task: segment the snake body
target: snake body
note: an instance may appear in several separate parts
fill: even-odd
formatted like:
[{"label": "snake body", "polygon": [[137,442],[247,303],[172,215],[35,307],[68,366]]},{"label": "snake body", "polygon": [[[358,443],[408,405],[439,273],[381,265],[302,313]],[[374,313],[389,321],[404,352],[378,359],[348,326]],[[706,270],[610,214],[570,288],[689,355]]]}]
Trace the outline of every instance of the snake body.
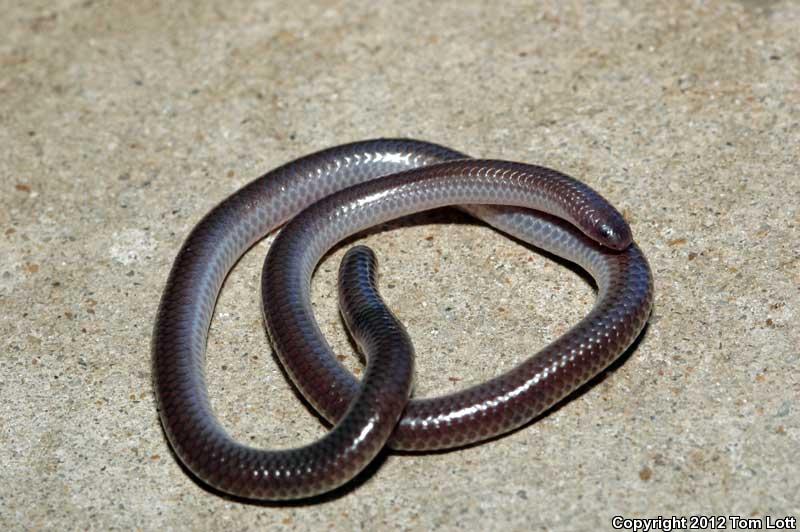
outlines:
[{"label": "snake body", "polygon": [[[652,272],[619,212],[591,188],[555,170],[517,163],[468,159],[466,155],[435,144],[405,139],[381,139],[344,145],[306,156],[265,174],[227,198],[201,220],[187,238],[175,260],[162,297],[153,338],[154,388],[164,431],[179,459],[202,481],[226,493],[248,498],[269,500],[307,497],[329,491],[353,478],[386,444],[395,449],[432,450],[461,446],[503,434],[533,419],[602,370],[630,346],[645,325],[653,302]],[[382,302],[375,286],[374,256],[360,248],[348,254],[341,268],[340,295],[343,317],[368,361],[364,379],[360,382],[339,363],[319,330],[310,302],[310,277],[322,256],[344,238],[369,227],[404,215],[447,205],[457,205],[496,228],[579,265],[597,281],[598,298],[591,312],[567,333],[514,368],[482,384],[441,397],[409,400],[413,370],[413,348],[401,325]],[[335,426],[325,437],[302,448],[263,451],[235,442],[216,419],[209,403],[203,370],[208,330],[221,285],[233,265],[254,243],[288,221],[268,252],[262,276],[263,313],[272,343],[287,373],[312,406]]]}]

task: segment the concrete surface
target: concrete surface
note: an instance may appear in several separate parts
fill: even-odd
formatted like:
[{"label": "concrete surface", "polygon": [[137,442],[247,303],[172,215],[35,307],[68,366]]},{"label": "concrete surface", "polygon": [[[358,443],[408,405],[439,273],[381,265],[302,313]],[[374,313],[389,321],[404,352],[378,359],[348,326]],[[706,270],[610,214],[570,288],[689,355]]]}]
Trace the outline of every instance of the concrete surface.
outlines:
[{"label": "concrete surface", "polygon": [[[302,8],[284,3],[37,0],[0,5],[0,342],[0,525],[3,529],[446,530],[610,530],[612,516],[800,516],[800,382],[798,378],[800,86],[800,7],[799,1],[405,2],[321,2]],[[522,160],[556,167],[594,185],[625,212],[654,269],[658,298],[649,329],[636,350],[579,396],[525,429],[484,445],[450,453],[386,457],[352,488],[315,505],[259,506],[228,500],[199,487],[176,463],[162,435],[152,394],[149,343],[157,303],[171,262],[188,230],[220,199],[277,164],[330,145],[382,135],[426,138],[480,156]],[[585,279],[524,247],[445,210],[366,238],[382,259],[385,294],[410,330],[419,354],[418,396],[453,390],[497,374],[565,331],[589,309],[594,295]],[[267,243],[260,244],[237,267],[225,287],[210,334],[208,377],[215,407],[236,436],[259,446],[280,447],[311,441],[325,430],[295,397],[273,361],[262,328],[256,286]],[[320,318],[331,340],[356,369],[335,310],[333,276],[341,250],[325,261],[314,287]]]}]

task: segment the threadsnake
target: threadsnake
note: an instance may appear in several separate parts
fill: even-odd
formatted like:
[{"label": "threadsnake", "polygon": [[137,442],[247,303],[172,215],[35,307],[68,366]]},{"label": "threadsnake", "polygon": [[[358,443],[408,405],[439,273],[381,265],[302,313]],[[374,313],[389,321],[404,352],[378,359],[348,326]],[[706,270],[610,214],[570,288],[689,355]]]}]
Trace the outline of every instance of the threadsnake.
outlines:
[{"label": "threadsnake", "polygon": [[[385,446],[400,450],[437,450],[462,446],[506,433],[538,416],[605,368],[633,343],[648,319],[653,300],[653,279],[647,262],[620,213],[589,186],[552,169],[518,163],[476,159],[435,144],[407,139],[378,139],[339,146],[305,156],[261,176],[220,203],[193,228],[176,257],[163,292],[153,334],[152,361],[155,394],[162,426],[175,454],[198,479],[223,492],[250,499],[273,500],[305,498],[327,492],[351,480]],[[450,205],[457,206],[499,230],[581,266],[597,281],[598,295],[591,312],[562,336],[512,369],[481,384],[440,397],[409,400],[413,375],[413,348],[406,332],[377,293],[374,254],[360,246],[347,253],[340,270],[340,303],[344,319],[368,363],[361,383],[340,364],[322,335],[312,312],[309,281],[319,260],[342,239],[377,224],[412,213]],[[281,450],[256,449],[235,441],[218,422],[209,403],[204,373],[206,343],[213,312],[224,279],[238,259],[257,241],[286,223],[268,252],[261,278],[263,318],[276,353],[297,389],[333,427],[323,438],[303,447]]]}]

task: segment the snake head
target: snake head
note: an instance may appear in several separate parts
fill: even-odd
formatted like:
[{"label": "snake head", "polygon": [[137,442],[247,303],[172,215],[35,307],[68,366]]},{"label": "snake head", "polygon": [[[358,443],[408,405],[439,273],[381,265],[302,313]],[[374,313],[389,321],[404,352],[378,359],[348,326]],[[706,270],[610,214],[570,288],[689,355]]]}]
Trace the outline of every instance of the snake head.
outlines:
[{"label": "snake head", "polygon": [[604,221],[599,222],[596,227],[597,234],[595,237],[598,242],[606,246],[616,250],[624,250],[632,243],[633,239],[630,227],[620,213],[615,212],[613,216]]},{"label": "snake head", "polygon": [[605,200],[599,198],[583,216],[578,219],[583,221],[577,225],[589,237],[604,246],[619,251],[626,249],[633,241],[632,233],[629,225],[620,212]]}]

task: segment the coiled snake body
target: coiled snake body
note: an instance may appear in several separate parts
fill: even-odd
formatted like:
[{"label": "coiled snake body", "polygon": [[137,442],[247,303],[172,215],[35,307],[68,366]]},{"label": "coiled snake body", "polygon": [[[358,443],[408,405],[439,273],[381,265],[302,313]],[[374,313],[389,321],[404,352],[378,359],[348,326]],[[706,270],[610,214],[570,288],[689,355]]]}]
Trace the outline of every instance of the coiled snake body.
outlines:
[{"label": "coiled snake body", "polygon": [[[422,141],[381,139],[344,145],[309,155],[269,172],[230,196],[203,218],[191,232],[175,260],[162,297],[153,337],[154,386],[163,428],[178,458],[202,481],[221,491],[242,497],[267,500],[301,498],[323,493],[347,482],[369,463],[384,445],[405,450],[438,450],[465,445],[505,433],[531,420],[597,374],[630,346],[646,323],[654,299],[650,267],[619,212],[591,188],[559,172],[542,167],[499,161],[476,160],[444,147]],[[369,250],[359,246],[347,254],[339,274],[342,314],[368,363],[361,383],[340,364],[319,331],[310,302],[310,278],[321,257],[342,239],[374,225],[412,213],[455,204],[500,230],[582,266],[596,281],[599,295],[591,312],[561,337],[512,369],[479,385],[437,398],[409,400],[413,371],[413,348],[404,329],[380,299],[375,282],[375,258]],[[335,426],[325,437],[301,448],[274,451],[251,448],[233,440],[215,418],[208,399],[203,371],[208,328],[222,283],[233,265],[254,243],[288,221],[268,253],[262,276],[263,314],[273,346],[292,381],[313,407]]]}]

